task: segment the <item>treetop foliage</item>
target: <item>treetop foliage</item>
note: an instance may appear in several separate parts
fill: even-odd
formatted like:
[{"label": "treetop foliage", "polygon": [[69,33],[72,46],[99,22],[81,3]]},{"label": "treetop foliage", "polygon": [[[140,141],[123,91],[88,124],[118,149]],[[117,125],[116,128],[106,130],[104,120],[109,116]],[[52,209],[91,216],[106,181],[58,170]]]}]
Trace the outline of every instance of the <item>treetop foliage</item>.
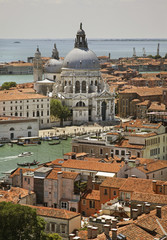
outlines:
[{"label": "treetop foliage", "polygon": [[13,87],[16,87],[16,82],[4,82],[2,85],[1,89],[4,90],[4,89],[8,90]]}]

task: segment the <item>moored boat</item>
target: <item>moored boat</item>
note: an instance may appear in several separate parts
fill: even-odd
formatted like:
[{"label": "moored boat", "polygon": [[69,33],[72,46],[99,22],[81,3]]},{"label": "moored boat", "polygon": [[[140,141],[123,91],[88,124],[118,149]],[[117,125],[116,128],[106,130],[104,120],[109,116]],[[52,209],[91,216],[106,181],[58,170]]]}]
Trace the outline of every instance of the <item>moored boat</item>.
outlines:
[{"label": "moored boat", "polygon": [[47,143],[50,145],[57,145],[61,143],[61,141],[57,141],[59,142],[53,142]]},{"label": "moored boat", "polygon": [[41,162],[39,162],[35,160],[33,162],[21,163],[17,163],[18,166],[24,166],[22,167],[27,166],[32,166],[37,165]]}]

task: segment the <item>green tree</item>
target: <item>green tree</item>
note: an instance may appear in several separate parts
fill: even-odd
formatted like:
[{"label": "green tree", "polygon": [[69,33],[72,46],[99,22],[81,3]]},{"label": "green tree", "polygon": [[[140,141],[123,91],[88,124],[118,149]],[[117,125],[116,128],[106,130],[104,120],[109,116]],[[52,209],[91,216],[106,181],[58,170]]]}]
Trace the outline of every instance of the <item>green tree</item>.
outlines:
[{"label": "green tree", "polygon": [[164,57],[166,60],[167,58],[167,52]]},{"label": "green tree", "polygon": [[43,235],[43,239],[41,240],[61,240],[62,239],[57,233],[53,233],[49,234],[45,233]]},{"label": "green tree", "polygon": [[59,240],[61,239],[59,235],[57,234],[48,234],[44,232],[45,226],[45,221],[37,215],[36,211],[37,210],[27,206],[23,206],[18,204],[14,204],[9,202],[1,202],[0,205],[0,240]]},{"label": "green tree", "polygon": [[69,108],[66,106],[62,105],[61,101],[56,99],[51,99],[50,108],[51,115],[60,119],[60,124],[61,128],[63,125],[63,121],[67,119],[71,114]]},{"label": "green tree", "polygon": [[2,85],[1,89],[3,90],[6,89],[7,90],[13,87],[16,87],[16,82],[4,82]]}]

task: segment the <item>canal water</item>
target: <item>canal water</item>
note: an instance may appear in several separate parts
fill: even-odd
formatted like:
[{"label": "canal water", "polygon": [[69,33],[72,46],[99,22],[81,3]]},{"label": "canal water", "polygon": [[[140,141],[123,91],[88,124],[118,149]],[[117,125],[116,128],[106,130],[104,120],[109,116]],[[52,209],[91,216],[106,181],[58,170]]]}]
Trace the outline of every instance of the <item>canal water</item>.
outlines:
[{"label": "canal water", "polygon": [[[68,140],[62,140],[60,144],[56,145],[51,145],[47,144],[50,142],[46,141],[41,141],[41,145],[33,146],[20,146],[16,144],[13,144],[13,147],[6,144],[2,147],[0,147],[0,177],[4,176],[3,175],[2,173],[18,167],[16,163],[22,163],[31,162],[34,160],[38,161],[41,163],[43,163],[54,160],[58,158],[62,158],[64,153],[71,152],[71,138],[66,139]],[[33,155],[25,157],[18,157],[18,155],[23,152],[31,152],[34,154]]]}]

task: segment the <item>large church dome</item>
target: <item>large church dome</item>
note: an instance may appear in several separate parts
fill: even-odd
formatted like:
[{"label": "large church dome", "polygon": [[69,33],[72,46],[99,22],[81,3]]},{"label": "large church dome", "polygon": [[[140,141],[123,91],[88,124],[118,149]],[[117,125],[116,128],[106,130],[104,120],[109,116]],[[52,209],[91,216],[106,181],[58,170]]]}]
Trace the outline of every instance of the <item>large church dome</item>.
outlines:
[{"label": "large church dome", "polygon": [[80,48],[74,48],[73,50],[68,53],[64,60],[63,64],[63,68],[78,69],[84,69],[97,70],[100,68],[99,61],[97,57],[94,52],[88,49]]},{"label": "large church dome", "polygon": [[80,28],[77,32],[76,38],[75,41],[74,49],[68,53],[64,60],[63,64],[63,68],[73,69],[80,70],[87,70],[85,69],[92,70],[99,70],[100,68],[99,61],[95,53],[92,51],[88,49],[87,41],[85,33],[83,29],[82,28],[82,24],[80,24]]}]

